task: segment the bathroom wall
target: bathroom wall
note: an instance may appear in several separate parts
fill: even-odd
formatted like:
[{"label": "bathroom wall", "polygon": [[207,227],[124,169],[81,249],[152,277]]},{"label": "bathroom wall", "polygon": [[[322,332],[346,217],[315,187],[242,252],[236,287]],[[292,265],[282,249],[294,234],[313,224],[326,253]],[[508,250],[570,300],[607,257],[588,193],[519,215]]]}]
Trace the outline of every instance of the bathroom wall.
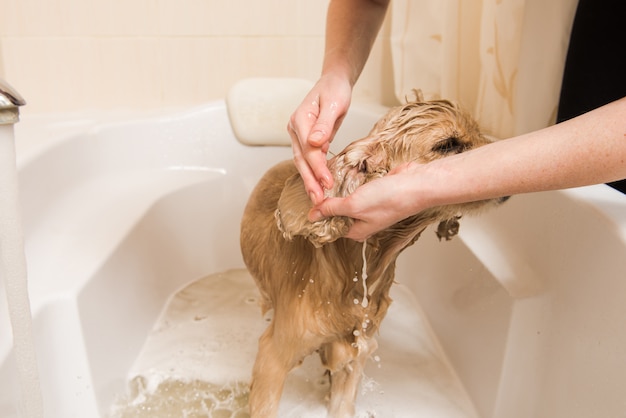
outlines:
[{"label": "bathroom wall", "polygon": [[[21,93],[28,103],[23,112],[73,111],[86,109],[147,108],[192,105],[224,97],[230,86],[240,78],[258,76],[300,77],[316,80],[319,74],[323,53],[326,0],[76,0],[41,1],[37,0],[0,0],[0,75]],[[389,22],[388,18],[355,91],[355,98],[377,102],[394,101],[388,44]]]}]

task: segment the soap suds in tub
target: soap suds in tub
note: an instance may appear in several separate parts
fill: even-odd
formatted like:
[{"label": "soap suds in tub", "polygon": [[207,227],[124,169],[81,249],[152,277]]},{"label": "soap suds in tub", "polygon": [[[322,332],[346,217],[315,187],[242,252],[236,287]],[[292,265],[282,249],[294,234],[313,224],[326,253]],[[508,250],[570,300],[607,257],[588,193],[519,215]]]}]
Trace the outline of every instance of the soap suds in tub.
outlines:
[{"label": "soap suds in tub", "polygon": [[[120,395],[110,410],[109,418],[161,418],[173,416],[218,417],[244,418],[249,416],[247,407],[249,378],[256,354],[257,340],[267,325],[258,305],[259,295],[253,280],[246,270],[230,270],[195,281],[171,296],[129,374],[126,394]],[[393,300],[378,339],[379,348],[366,365],[364,378],[356,402],[356,417],[416,417],[467,418],[476,416],[471,402],[440,351],[411,292],[401,285],[393,285],[391,293]],[[287,379],[279,411],[279,417],[327,417],[326,398],[330,383],[317,356],[308,356],[300,367],[292,371]],[[367,328],[367,318],[362,328]]]}]

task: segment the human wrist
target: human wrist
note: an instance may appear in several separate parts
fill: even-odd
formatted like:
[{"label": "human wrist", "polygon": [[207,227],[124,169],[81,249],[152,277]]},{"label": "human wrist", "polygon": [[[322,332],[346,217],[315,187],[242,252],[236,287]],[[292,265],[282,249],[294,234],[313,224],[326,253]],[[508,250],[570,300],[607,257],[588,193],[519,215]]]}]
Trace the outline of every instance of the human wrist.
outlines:
[{"label": "human wrist", "polygon": [[360,74],[355,68],[348,63],[341,60],[332,60],[333,62],[328,63],[329,59],[325,59],[320,78],[329,78],[334,80],[334,82],[338,82],[347,85],[351,89],[353,88]]},{"label": "human wrist", "polygon": [[410,163],[402,177],[400,193],[408,206],[406,210],[410,215],[415,214],[423,210],[450,203],[451,197],[446,195],[446,171],[445,164],[443,164],[439,160],[426,164],[422,164]]}]

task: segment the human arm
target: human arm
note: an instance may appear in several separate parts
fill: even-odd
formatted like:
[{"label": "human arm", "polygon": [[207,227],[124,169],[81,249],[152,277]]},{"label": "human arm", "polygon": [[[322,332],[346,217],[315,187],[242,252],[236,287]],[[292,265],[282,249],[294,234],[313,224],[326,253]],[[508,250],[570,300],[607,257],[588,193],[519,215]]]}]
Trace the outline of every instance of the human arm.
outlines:
[{"label": "human arm", "polygon": [[322,187],[332,188],[333,179],[326,165],[326,156],[330,143],[344,118],[350,104],[353,87],[361,73],[383,20],[390,0],[334,0],[329,4],[326,27],[325,54],[320,78],[289,119],[288,130],[291,136],[295,164],[302,177],[308,194],[314,203],[320,203],[324,197]]},{"label": "human arm", "polygon": [[540,130],[497,142],[463,153],[440,159],[424,165],[412,163],[401,165],[384,177],[361,186],[347,198],[330,198],[310,210],[309,219],[313,221],[328,216],[347,216],[357,220],[346,236],[360,241],[397,222],[430,207],[474,201],[524,193],[561,189],[608,182],[626,178],[626,97],[568,121]]}]

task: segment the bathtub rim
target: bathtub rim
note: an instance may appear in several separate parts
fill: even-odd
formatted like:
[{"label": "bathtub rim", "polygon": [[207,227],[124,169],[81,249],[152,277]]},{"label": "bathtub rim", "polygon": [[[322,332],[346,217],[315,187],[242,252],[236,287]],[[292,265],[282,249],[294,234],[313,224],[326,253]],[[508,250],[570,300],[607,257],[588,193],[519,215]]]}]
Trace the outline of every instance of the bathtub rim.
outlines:
[{"label": "bathtub rim", "polygon": [[[76,136],[97,132],[97,130],[114,126],[121,126],[149,121],[165,121],[189,116],[208,109],[219,108],[226,109],[226,99],[218,99],[196,105],[167,107],[152,109],[118,109],[100,110],[96,109],[68,112],[48,112],[23,115],[20,122],[15,125],[15,136],[18,171],[35,160],[39,156],[60,143],[71,139]],[[626,239],[626,215],[620,208],[626,201],[626,195],[604,184],[597,184],[580,187],[554,190],[554,192],[563,193],[578,201],[596,208],[608,221],[613,222],[618,226],[621,235]],[[390,108],[374,102],[352,102],[349,113],[354,113],[354,109],[374,115],[381,115]]]}]

